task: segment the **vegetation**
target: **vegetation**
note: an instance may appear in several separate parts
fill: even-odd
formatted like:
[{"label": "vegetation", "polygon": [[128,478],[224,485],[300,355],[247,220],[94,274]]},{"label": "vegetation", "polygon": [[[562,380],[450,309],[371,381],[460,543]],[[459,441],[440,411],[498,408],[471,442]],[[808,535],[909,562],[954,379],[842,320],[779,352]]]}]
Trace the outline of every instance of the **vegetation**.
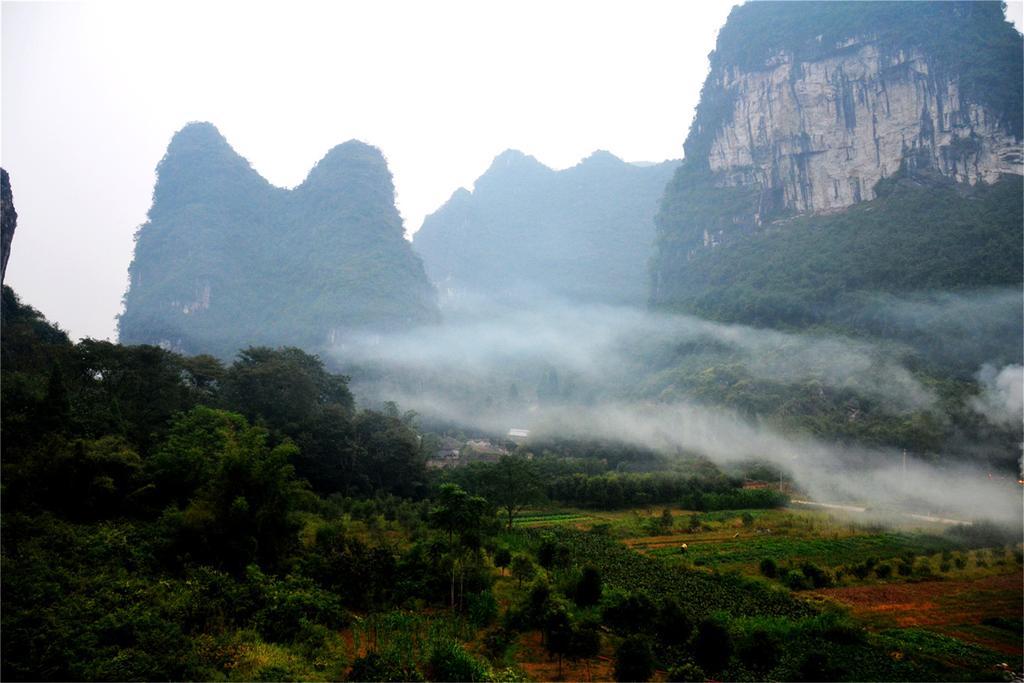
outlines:
[{"label": "vegetation", "polygon": [[209,353],[226,360],[248,345],[295,346],[314,352],[324,348],[340,330],[388,329],[437,320],[434,292],[419,261],[404,238],[389,172],[380,151],[354,140],[334,148],[313,168],[304,182],[292,191],[273,187],[251,168],[210,124],[194,123],[177,132],[157,170],[157,182],[147,223],[139,228],[129,287],[119,325],[121,341],[130,344],[157,344],[190,354]]}]

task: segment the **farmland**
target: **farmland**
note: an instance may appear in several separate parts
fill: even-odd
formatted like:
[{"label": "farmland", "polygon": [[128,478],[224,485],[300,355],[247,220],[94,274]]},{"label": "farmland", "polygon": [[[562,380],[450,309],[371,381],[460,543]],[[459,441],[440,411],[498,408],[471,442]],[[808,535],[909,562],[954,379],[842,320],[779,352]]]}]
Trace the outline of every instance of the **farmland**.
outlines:
[{"label": "farmland", "polygon": [[[646,509],[591,511],[552,508],[527,511],[517,522],[517,531],[505,538],[520,548],[536,548],[539,542],[555,543],[568,549],[573,567],[593,566],[601,573],[608,591],[674,598],[692,622],[716,615],[730,620],[736,633],[770,624],[769,631],[785,632],[792,656],[799,660],[801,648],[824,648],[838,661],[845,661],[865,679],[943,679],[943,666],[955,671],[986,669],[996,679],[1004,674],[994,669],[1008,660],[1010,668],[1021,667],[1022,582],[1020,545],[994,545],[989,538],[950,531],[948,525],[912,521],[884,523],[832,511],[800,509],[703,511]],[[816,632],[821,620],[840,619],[862,632],[858,647],[829,641]],[[771,560],[777,574],[769,578],[764,575],[764,561]]]}]

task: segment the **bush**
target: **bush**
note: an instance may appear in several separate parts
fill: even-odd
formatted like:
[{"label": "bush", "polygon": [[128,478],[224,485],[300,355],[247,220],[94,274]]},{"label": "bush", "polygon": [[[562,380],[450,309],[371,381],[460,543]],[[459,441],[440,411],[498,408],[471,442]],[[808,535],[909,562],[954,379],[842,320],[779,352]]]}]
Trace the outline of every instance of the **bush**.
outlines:
[{"label": "bush", "polygon": [[603,621],[613,629],[622,633],[634,633],[650,629],[657,614],[657,610],[652,601],[643,593],[638,592],[627,595],[616,594],[602,612]]},{"label": "bush", "polygon": [[736,648],[736,654],[746,667],[762,677],[777,665],[780,659],[782,647],[778,637],[774,632],[764,628],[755,628],[743,634]]},{"label": "bush", "polygon": [[697,665],[691,662],[685,662],[669,668],[666,681],[672,682],[685,683],[703,683],[707,678],[705,672]]},{"label": "bush", "polygon": [[493,594],[490,590],[486,590],[470,595],[468,599],[468,616],[471,623],[478,627],[484,627],[492,623],[497,616],[498,612],[498,604]]},{"label": "bush", "polygon": [[790,569],[783,572],[780,579],[786,587],[793,591],[809,589],[812,584],[804,574],[800,571]]},{"label": "bush", "polygon": [[801,567],[802,574],[810,581],[814,588],[823,588],[832,585],[833,579],[831,575],[826,571],[814,564],[809,562],[804,562]]},{"label": "bush", "polygon": [[[389,655],[385,656],[375,652],[371,652],[366,655],[355,660],[347,675],[347,681],[379,681],[390,682],[413,681],[424,681],[423,677],[414,666],[401,664],[397,658]],[[294,680],[294,677],[286,677],[279,680]]]},{"label": "bush", "polygon": [[698,664],[705,671],[712,674],[717,674],[727,665],[732,654],[733,648],[732,639],[728,630],[722,622],[714,618],[706,619],[700,623],[693,641],[694,656]]},{"label": "bush", "polygon": [[484,664],[471,655],[457,642],[445,639],[436,643],[431,651],[428,663],[429,680],[436,681],[468,682],[487,681],[490,676],[490,671]]},{"label": "bush", "polygon": [[654,668],[654,660],[650,640],[644,636],[634,635],[625,639],[616,650],[615,669],[615,678],[619,681],[647,681],[652,675]]},{"label": "bush", "polygon": [[575,602],[581,606],[588,606],[596,604],[600,601],[602,594],[602,582],[600,574],[598,570],[592,566],[588,566],[583,569],[582,574],[576,586],[574,597]]},{"label": "bush", "polygon": [[765,558],[761,560],[759,567],[762,575],[770,579],[775,579],[778,574],[778,568],[776,562],[771,558]]},{"label": "bush", "polygon": [[874,570],[877,578],[881,579],[885,579],[889,578],[892,574],[892,566],[888,564],[883,563],[876,566]]}]

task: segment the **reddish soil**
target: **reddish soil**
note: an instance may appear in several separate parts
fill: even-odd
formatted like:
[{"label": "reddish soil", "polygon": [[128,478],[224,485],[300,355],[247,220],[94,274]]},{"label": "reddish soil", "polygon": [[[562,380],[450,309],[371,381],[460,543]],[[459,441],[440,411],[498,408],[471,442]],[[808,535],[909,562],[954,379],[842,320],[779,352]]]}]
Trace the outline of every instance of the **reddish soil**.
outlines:
[{"label": "reddish soil", "polygon": [[610,652],[604,652],[596,659],[587,661],[573,662],[563,659],[560,674],[557,658],[550,656],[541,642],[540,631],[533,631],[519,636],[516,657],[517,663],[532,680],[543,681],[614,681],[614,663]]},{"label": "reddish soil", "polygon": [[983,618],[1000,616],[1015,619],[1020,618],[1024,607],[1024,574],[1017,572],[969,580],[949,580],[826,589],[808,593],[830,599],[849,607],[854,615],[876,628],[907,627],[922,627],[1010,654],[1019,655],[1024,654],[1024,647],[1019,643],[1012,644],[990,640],[961,628],[980,624]]}]

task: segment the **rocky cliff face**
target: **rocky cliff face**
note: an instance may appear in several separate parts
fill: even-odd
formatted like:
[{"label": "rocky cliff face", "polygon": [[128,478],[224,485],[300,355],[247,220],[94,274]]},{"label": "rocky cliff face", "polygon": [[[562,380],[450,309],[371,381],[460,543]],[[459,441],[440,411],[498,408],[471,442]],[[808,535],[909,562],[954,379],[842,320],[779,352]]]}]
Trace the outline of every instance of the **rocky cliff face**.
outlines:
[{"label": "rocky cliff face", "polygon": [[[999,2],[753,2],[734,9],[720,33],[698,109],[685,145],[685,163],[667,193],[660,219],[663,241],[671,249],[713,247],[782,217],[836,211],[875,197],[877,183],[896,174],[927,170],[963,184],[994,183],[1003,175],[1024,173],[1022,162],[1021,36],[1004,18]],[[685,204],[701,204],[701,197],[685,196],[698,186],[707,190],[736,188],[737,193],[720,193],[711,214],[689,210]]]},{"label": "rocky cliff face", "polygon": [[[685,144],[685,160],[668,186],[656,221],[658,238],[651,270],[651,301],[657,305],[692,307],[698,292],[732,281],[740,264],[730,246],[782,231],[793,221],[839,214],[860,203],[872,201],[894,182],[936,187],[960,197],[1024,175],[1024,105],[1020,85],[1024,76],[1024,42],[996,2],[763,2],[735,7],[720,32],[696,113]],[[749,261],[759,272],[782,268],[805,269],[807,262],[788,262],[790,255],[772,264]],[[985,224],[1001,235],[1021,226],[993,218]],[[892,234],[915,229],[904,217],[891,224]],[[936,280],[956,282],[954,262],[949,261],[950,273],[936,275]],[[808,296],[819,292],[807,276]],[[1016,207],[1007,207],[1006,217],[1017,215]],[[862,278],[865,289],[880,285]],[[715,273],[707,283],[697,275]],[[829,280],[823,272],[812,279]],[[986,197],[1012,195],[1001,191]]]},{"label": "rocky cliff face", "polygon": [[176,134],[159,166],[149,221],[139,229],[124,310],[119,321],[121,343],[154,343],[185,352],[229,356],[250,345],[292,345],[316,351],[343,339],[348,332],[399,328],[438,320],[434,293],[422,265],[406,241],[389,170],[379,149],[354,140],[332,148],[294,191],[273,187],[234,151],[213,125],[197,122]]},{"label": "rocky cliff face", "polygon": [[14,234],[17,222],[17,214],[14,207],[12,191],[8,172],[0,168],[0,248],[2,252],[0,256],[0,283],[5,278],[6,268],[10,254]]},{"label": "rocky cliff face", "polygon": [[869,36],[856,36],[842,43],[833,55],[810,62],[797,62],[792,53],[781,51],[762,69],[747,71],[727,65],[713,74],[710,86],[724,93],[735,104],[713,136],[706,163],[722,185],[759,185],[763,190],[761,212],[782,209],[803,213],[841,209],[860,201],[873,199],[877,182],[898,172],[905,164],[927,165],[960,183],[995,182],[1002,174],[1023,172],[1020,140],[1006,129],[1000,118],[984,106],[964,100],[957,79],[947,74],[937,74],[932,61],[920,49],[886,51]]}]

